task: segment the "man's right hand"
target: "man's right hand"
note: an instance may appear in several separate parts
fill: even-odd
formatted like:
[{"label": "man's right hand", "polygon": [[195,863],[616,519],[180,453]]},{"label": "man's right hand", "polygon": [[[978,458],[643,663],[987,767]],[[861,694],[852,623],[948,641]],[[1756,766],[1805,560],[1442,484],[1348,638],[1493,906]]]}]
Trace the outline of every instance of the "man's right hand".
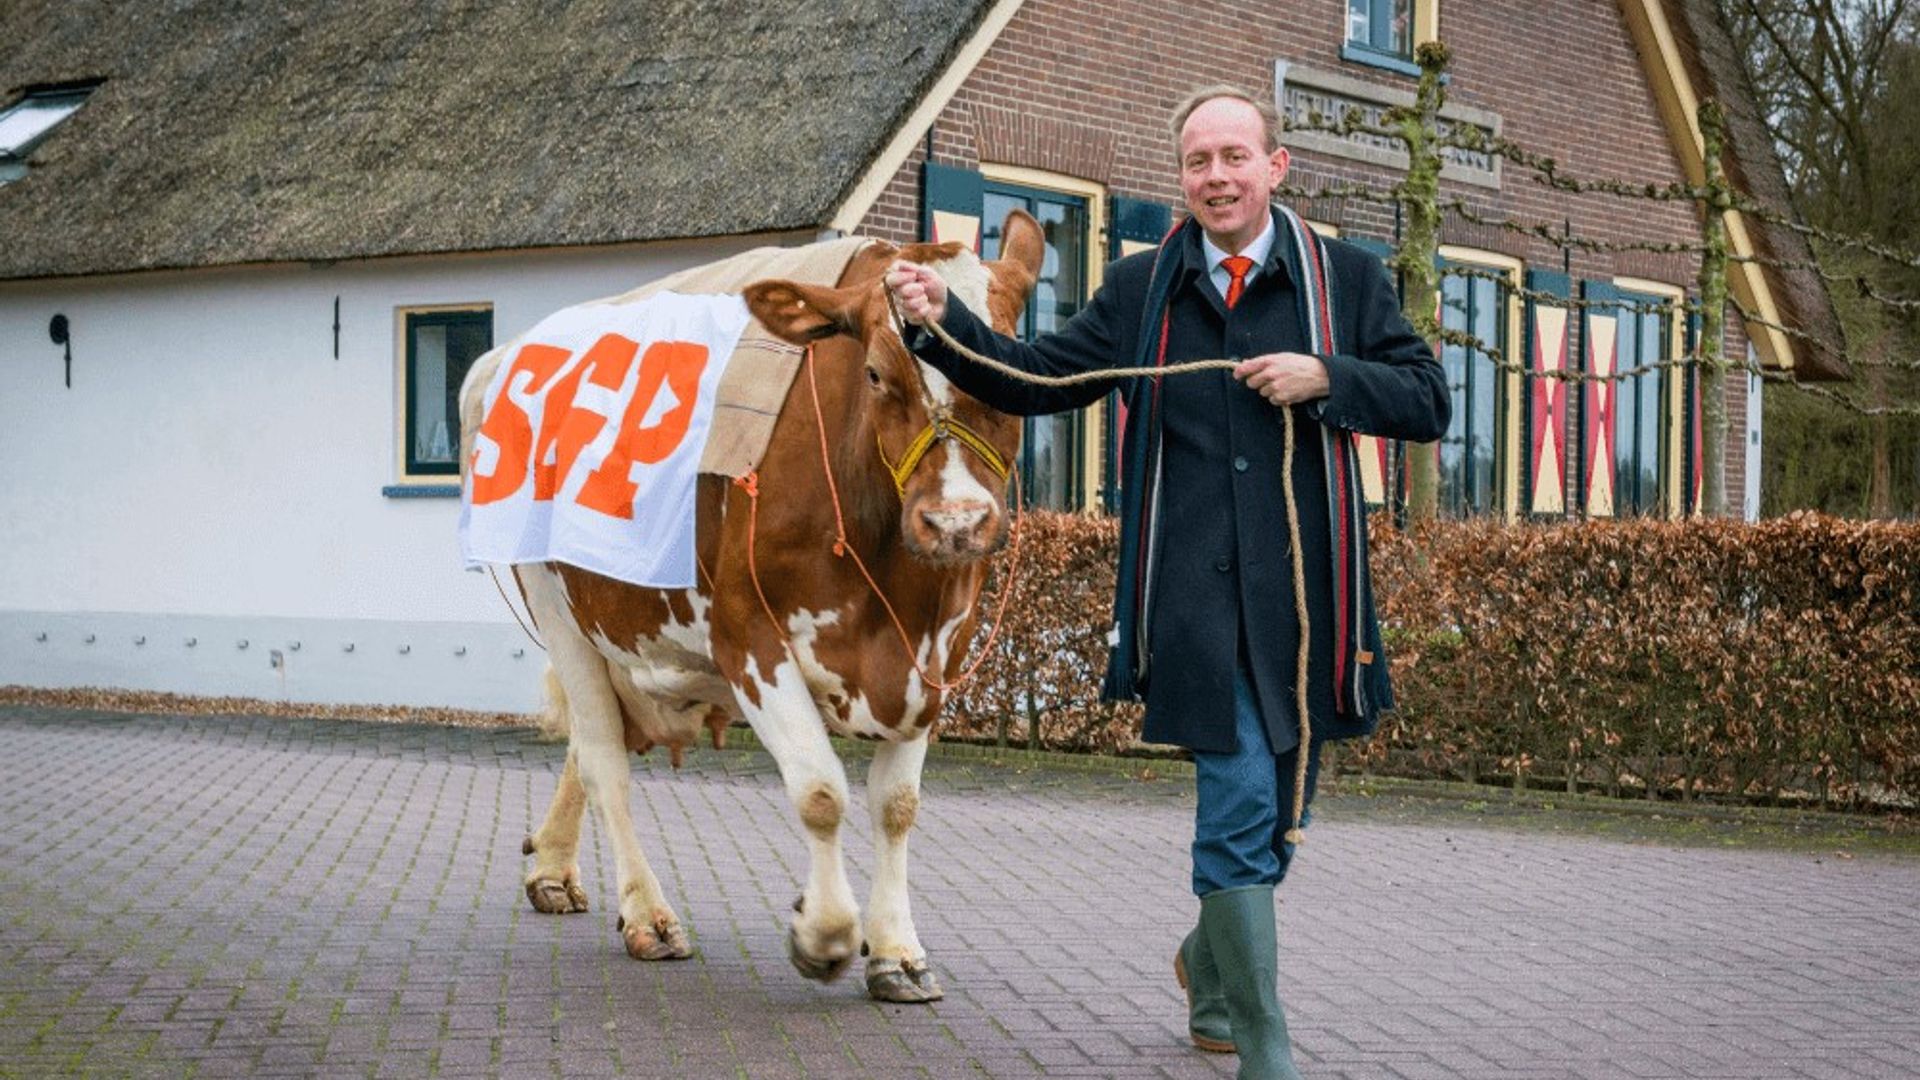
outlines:
[{"label": "man's right hand", "polygon": [[942,321],[946,313],[947,288],[943,279],[934,271],[923,265],[900,261],[889,267],[885,279],[887,287],[893,292],[903,317],[909,322],[923,326]]}]

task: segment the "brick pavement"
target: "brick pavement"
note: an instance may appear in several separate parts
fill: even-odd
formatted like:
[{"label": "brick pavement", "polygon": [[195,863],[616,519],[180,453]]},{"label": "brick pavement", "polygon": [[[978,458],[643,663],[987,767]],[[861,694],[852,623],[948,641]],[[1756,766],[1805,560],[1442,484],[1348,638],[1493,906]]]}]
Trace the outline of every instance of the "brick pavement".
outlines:
[{"label": "brick pavement", "polygon": [[[785,960],[784,925],[804,867],[804,845],[767,757],[754,751],[696,752],[681,772],[637,761],[634,813],[651,860],[696,939],[698,958],[669,966],[628,961],[611,926],[611,852],[591,824],[581,854],[593,914],[540,917],[523,900],[519,842],[554,787],[562,752],[523,733],[320,721],[116,716],[0,706],[0,1077],[71,1074],[176,1076],[1197,1077],[1231,1076],[1231,1060],[1189,1050],[1169,956],[1197,909],[1184,884],[1191,802],[1184,782],[934,756],[914,852],[917,919],[948,996],[934,1007],[881,1006],[864,999],[857,974],[829,987],[802,981]],[[1309,1078],[1726,1080],[1920,1076],[1920,860],[1636,845],[1600,838],[1400,820],[1337,797],[1325,801],[1281,902],[1284,980],[1301,1065]],[[857,895],[864,896],[870,846],[858,832],[848,842]]]}]

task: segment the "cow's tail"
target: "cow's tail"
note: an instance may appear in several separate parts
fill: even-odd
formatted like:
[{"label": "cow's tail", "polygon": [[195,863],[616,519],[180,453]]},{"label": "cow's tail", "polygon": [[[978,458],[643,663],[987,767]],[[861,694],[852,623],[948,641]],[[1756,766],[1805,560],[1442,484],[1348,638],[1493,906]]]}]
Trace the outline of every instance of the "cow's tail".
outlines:
[{"label": "cow's tail", "polygon": [[461,444],[459,461],[460,475],[464,484],[471,463],[474,440],[484,419],[485,407],[485,393],[507,351],[504,346],[487,351],[474,361],[464,378],[459,394]]},{"label": "cow's tail", "polygon": [[545,702],[537,721],[538,729],[544,738],[559,741],[567,741],[570,731],[567,696],[553,666],[550,662],[544,672],[545,692]]}]

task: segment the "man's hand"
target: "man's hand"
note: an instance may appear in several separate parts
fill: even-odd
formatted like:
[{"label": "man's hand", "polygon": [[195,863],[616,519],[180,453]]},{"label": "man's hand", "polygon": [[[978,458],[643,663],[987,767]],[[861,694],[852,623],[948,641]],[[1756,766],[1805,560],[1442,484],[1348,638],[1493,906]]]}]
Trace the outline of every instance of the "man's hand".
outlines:
[{"label": "man's hand", "polygon": [[1232,374],[1272,404],[1278,406],[1297,404],[1326,396],[1330,391],[1330,381],[1324,362],[1311,355],[1287,352],[1262,355],[1242,362],[1235,367]]},{"label": "man's hand", "polygon": [[946,312],[947,288],[943,279],[931,269],[921,265],[902,261],[889,266],[885,279],[887,287],[894,293],[903,317],[908,321],[923,326],[943,320]]}]

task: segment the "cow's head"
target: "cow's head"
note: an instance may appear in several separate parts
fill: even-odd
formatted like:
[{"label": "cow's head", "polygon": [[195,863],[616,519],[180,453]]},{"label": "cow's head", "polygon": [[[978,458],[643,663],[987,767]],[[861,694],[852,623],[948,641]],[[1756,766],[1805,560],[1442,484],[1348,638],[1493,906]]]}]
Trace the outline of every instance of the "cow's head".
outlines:
[{"label": "cow's head", "polygon": [[771,280],[750,285],[744,293],[752,313],[774,334],[796,344],[814,344],[821,378],[847,389],[845,424],[829,423],[829,439],[851,440],[863,445],[837,447],[872,459],[873,490],[841,493],[852,499],[898,499],[900,529],[909,552],[932,563],[949,564],[974,560],[1000,548],[1007,536],[1007,470],[1017,467],[1021,428],[1020,419],[995,411],[959,390],[937,371],[917,361],[902,343],[900,324],[882,282],[885,268],[897,259],[926,264],[938,271],[954,294],[1001,332],[1011,334],[1036,279],[1044,252],[1044,237],[1034,219],[1017,209],[1008,215],[1002,231],[1002,258],[984,263],[958,243],[871,246],[858,255],[838,288]]}]

